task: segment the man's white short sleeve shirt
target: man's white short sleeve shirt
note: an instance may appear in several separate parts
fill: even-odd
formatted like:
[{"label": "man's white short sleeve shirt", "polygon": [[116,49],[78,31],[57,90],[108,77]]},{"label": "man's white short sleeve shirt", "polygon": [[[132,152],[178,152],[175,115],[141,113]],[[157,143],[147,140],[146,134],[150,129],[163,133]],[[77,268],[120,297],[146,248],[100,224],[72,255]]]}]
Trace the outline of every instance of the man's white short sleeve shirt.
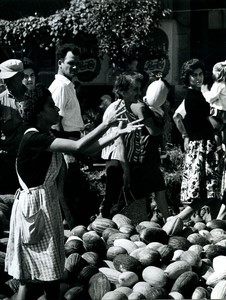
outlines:
[{"label": "man's white short sleeve shirt", "polygon": [[[62,75],[56,73],[55,79],[52,83],[49,88],[56,106],[60,109],[59,113],[62,118],[62,125],[65,131],[71,132],[72,131],[80,131],[84,129],[84,123],[81,114],[81,110],[80,106],[73,83],[69,79]],[[57,125],[52,128],[60,130]]]}]

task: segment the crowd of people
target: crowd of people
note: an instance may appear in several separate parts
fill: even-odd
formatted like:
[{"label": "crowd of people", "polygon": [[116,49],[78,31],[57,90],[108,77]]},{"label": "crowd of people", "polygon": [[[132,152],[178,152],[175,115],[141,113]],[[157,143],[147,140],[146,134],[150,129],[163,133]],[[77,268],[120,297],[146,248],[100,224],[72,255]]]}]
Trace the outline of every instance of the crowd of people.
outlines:
[{"label": "crowd of people", "polygon": [[[110,135],[102,137],[112,124],[118,123],[118,118],[125,111],[124,107],[115,110],[102,123],[89,133],[79,138],[57,137],[51,129],[53,125],[57,125],[61,121],[60,110],[56,105],[49,89],[40,84],[29,90],[22,83],[23,77],[23,64],[20,60],[10,59],[0,64],[1,76],[10,92],[14,92],[14,98],[10,97],[13,105],[9,108],[21,122],[17,122],[17,128],[20,128],[20,141],[12,139],[13,144],[17,147],[16,154],[13,158],[16,172],[20,186],[16,191],[10,222],[10,231],[5,264],[6,271],[13,277],[20,280],[20,285],[18,293],[18,299],[32,299],[33,283],[42,283],[47,299],[59,299],[59,292],[60,280],[63,275],[65,255],[64,250],[64,236],[60,200],[62,184],[67,176],[67,162],[62,153],[78,153],[90,155],[100,150],[121,135],[140,129],[143,126],[138,124],[140,120],[121,125]],[[20,82],[21,93],[15,93],[12,82]],[[70,74],[74,71],[75,64],[72,63]],[[5,129],[5,141],[10,137]],[[10,122],[15,119],[11,117]]]},{"label": "crowd of people", "polygon": [[166,195],[166,186],[161,168],[160,150],[166,151],[163,137],[165,121],[164,107],[170,87],[159,72],[153,74],[151,78],[137,69],[137,60],[131,60],[128,68],[116,77],[112,91],[113,97],[103,94],[99,109],[98,122],[88,130],[83,118],[81,106],[74,83],[81,60],[81,50],[73,44],[63,44],[57,50],[57,73],[49,88],[38,82],[38,72],[33,62],[28,57],[22,60],[8,59],[0,64],[1,93],[0,98],[0,194],[15,194],[10,223],[10,230],[5,269],[9,275],[21,281],[17,299],[32,300],[33,285],[42,284],[47,300],[59,299],[59,289],[64,267],[64,242],[63,219],[71,229],[78,224],[88,225],[90,218],[87,207],[96,204],[94,199],[87,201],[89,190],[79,168],[79,159],[101,153],[101,157],[106,163],[106,186],[104,198],[100,205],[98,217],[110,218],[122,209],[122,198],[125,204],[131,200],[145,198],[150,210],[150,195],[154,194],[154,199],[164,223],[173,218],[180,218],[184,221],[205,205],[209,206],[212,219],[224,219],[226,214],[226,174],[224,165],[226,109],[224,102],[226,95],[226,62],[218,62],[213,68],[213,76],[214,82],[211,87],[206,84],[206,68],[201,60],[195,58],[184,62],[181,71],[181,79],[186,91],[184,99],[172,117],[184,141],[184,167],[180,197],[184,207],[177,215],[170,216]]}]

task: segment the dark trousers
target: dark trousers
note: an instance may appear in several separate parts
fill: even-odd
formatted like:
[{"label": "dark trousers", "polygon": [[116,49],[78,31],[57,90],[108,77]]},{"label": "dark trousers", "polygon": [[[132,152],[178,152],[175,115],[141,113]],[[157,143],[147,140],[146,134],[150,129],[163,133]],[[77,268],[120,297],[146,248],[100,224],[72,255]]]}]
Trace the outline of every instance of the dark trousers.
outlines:
[{"label": "dark trousers", "polygon": [[118,202],[121,190],[123,186],[123,169],[121,165],[120,161],[113,159],[112,160],[108,160],[106,163],[106,184],[105,195],[104,199],[101,204],[101,210],[103,217],[109,217],[111,207]]},{"label": "dark trousers", "polygon": [[64,182],[64,200],[66,204],[64,211],[66,208],[65,217],[70,229],[78,225],[83,225],[87,226],[90,222],[90,218],[98,213],[99,206],[101,201],[99,197],[93,189],[92,191],[90,184],[88,180],[81,170],[79,164],[75,161],[76,162],[69,163],[66,172]]}]

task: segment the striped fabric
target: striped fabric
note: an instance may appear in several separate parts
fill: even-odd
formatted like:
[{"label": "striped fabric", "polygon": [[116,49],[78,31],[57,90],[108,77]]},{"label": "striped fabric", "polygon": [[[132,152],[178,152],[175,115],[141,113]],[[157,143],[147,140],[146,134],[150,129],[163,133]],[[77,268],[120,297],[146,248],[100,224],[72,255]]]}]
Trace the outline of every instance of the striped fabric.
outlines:
[{"label": "striped fabric", "polygon": [[[118,138],[109,145],[103,149],[101,154],[101,158],[105,160],[114,159],[121,161],[124,160],[123,157],[122,151],[121,142],[120,138]],[[103,116],[103,120],[105,120],[112,111],[124,105],[124,101],[120,99],[117,99],[116,101],[109,105],[105,112]],[[117,127],[118,126],[111,126],[105,134],[106,135],[112,134]],[[122,116],[125,117],[127,116]]]},{"label": "striped fabric", "polygon": [[[127,153],[127,157],[129,162],[138,163],[142,163],[146,155],[146,150],[148,146],[150,138],[150,136],[147,131],[147,134],[145,134],[146,128],[142,128],[141,130],[134,131],[124,136],[124,141]],[[126,112],[129,122],[131,122],[137,120],[137,118],[134,114],[128,111]]]}]

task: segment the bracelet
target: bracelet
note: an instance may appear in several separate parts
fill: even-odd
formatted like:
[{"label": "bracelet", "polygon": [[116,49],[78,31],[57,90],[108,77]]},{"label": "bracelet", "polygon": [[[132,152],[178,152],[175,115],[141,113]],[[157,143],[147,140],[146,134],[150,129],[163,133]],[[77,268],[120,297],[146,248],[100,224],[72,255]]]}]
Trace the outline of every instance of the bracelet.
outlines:
[{"label": "bracelet", "polygon": [[189,136],[186,134],[182,134],[182,138],[184,139],[185,138]]}]

